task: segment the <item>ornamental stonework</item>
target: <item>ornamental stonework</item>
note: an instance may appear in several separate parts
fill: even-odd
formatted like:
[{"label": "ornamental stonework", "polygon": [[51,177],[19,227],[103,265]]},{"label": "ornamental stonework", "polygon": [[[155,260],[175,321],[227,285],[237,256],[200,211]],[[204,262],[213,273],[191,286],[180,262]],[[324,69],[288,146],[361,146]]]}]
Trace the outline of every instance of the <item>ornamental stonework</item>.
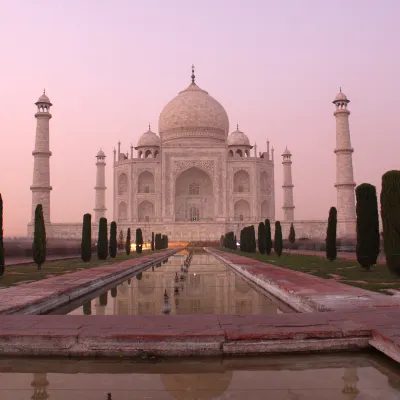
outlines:
[{"label": "ornamental stonework", "polygon": [[214,174],[214,161],[212,160],[176,160],[178,161],[174,161],[173,168],[173,172],[174,176],[178,174],[179,172],[183,171],[192,167],[197,167],[201,169],[209,171],[212,174]]}]

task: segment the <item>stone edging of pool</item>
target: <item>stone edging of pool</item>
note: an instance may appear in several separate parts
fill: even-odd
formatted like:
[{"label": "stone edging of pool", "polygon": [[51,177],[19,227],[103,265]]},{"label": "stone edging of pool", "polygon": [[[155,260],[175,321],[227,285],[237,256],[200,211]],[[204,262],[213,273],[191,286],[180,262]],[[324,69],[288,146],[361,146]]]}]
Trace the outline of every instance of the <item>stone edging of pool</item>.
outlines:
[{"label": "stone edging of pool", "polygon": [[183,249],[174,249],[129,259],[119,263],[91,268],[26,284],[0,290],[1,297],[0,314],[6,315],[15,314],[23,315],[36,314],[42,314],[67,304],[95,290],[122,279],[147,268],[182,250]]},{"label": "stone edging of pool", "polygon": [[[296,310],[302,313],[311,313],[315,315],[330,314],[334,312],[345,315],[349,318],[348,324],[360,324],[371,331],[372,336],[368,344],[400,363],[400,298],[369,291],[340,283],[334,280],[328,280],[288,269],[268,264],[232,253],[209,248],[207,251],[222,261],[237,272],[273,295]],[[387,316],[386,312],[399,317],[397,320]],[[303,318],[306,314],[301,314]]]}]

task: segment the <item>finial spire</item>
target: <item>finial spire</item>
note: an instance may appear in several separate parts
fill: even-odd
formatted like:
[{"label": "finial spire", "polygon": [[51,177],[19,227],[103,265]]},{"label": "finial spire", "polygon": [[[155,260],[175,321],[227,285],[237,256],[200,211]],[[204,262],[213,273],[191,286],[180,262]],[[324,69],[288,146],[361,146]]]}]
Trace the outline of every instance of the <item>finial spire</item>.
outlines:
[{"label": "finial spire", "polygon": [[340,94],[342,91],[342,89],[340,85]]},{"label": "finial spire", "polygon": [[45,88],[43,91],[43,95],[45,95]]},{"label": "finial spire", "polygon": [[192,73],[191,78],[193,85],[195,82],[195,76],[194,71],[195,67],[193,63],[192,66]]},{"label": "finial spire", "polygon": [[237,130],[239,130],[239,125],[237,123]]},{"label": "finial spire", "polygon": [[151,126],[149,122],[148,128],[149,126],[149,131],[151,131]]}]

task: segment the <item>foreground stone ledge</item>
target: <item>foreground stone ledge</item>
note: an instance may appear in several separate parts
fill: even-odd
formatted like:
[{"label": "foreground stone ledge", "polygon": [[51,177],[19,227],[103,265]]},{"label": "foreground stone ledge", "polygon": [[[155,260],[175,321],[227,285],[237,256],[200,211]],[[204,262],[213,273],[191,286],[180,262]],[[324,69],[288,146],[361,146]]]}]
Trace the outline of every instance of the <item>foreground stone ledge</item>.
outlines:
[{"label": "foreground stone ledge", "polygon": [[0,314],[22,314],[26,315],[33,314],[42,314],[67,304],[95,290],[122,279],[149,267],[180,251],[182,249],[173,249],[126,260],[115,264],[91,268],[67,274],[1,290],[1,297]]},{"label": "foreground stone ledge", "polygon": [[[149,358],[156,356],[216,356],[233,354],[237,355],[302,352],[312,352],[363,349],[370,346],[370,341],[374,340],[371,325],[365,324],[384,315],[390,320],[400,316],[399,310],[386,313],[380,312],[375,314],[370,312],[358,313],[365,322],[360,322],[349,320],[356,314],[337,312],[313,314],[250,315],[246,316],[230,315],[115,316],[67,316],[60,315],[0,316],[0,354],[10,356],[52,356],[77,357],[95,356],[112,357],[129,356]],[[390,350],[400,355],[399,348]],[[398,356],[384,352],[394,359]]]}]

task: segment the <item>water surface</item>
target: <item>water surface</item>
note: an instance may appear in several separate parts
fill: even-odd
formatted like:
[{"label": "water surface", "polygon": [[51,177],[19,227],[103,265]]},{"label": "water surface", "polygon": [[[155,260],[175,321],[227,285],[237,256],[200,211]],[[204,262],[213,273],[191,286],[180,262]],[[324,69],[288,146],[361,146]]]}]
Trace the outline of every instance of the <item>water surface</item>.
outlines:
[{"label": "water surface", "polygon": [[159,263],[157,267],[152,267],[111,289],[104,292],[93,299],[87,298],[59,310],[55,313],[75,315],[139,315],[186,314],[273,314],[285,312],[294,312],[290,308],[271,296],[263,294],[256,290],[252,284],[245,281],[223,263],[210,254],[205,252],[194,254],[189,267],[184,266],[185,255],[177,255],[170,257],[166,263]]},{"label": "water surface", "polygon": [[137,362],[123,359],[114,360],[68,359],[0,359],[0,400],[28,400],[32,399],[67,400],[106,400],[109,392],[111,400],[217,400],[309,400],[398,400],[400,396],[400,375],[398,366],[379,355],[373,354],[344,353],[332,355],[280,356],[279,357],[191,359],[176,361]]}]

